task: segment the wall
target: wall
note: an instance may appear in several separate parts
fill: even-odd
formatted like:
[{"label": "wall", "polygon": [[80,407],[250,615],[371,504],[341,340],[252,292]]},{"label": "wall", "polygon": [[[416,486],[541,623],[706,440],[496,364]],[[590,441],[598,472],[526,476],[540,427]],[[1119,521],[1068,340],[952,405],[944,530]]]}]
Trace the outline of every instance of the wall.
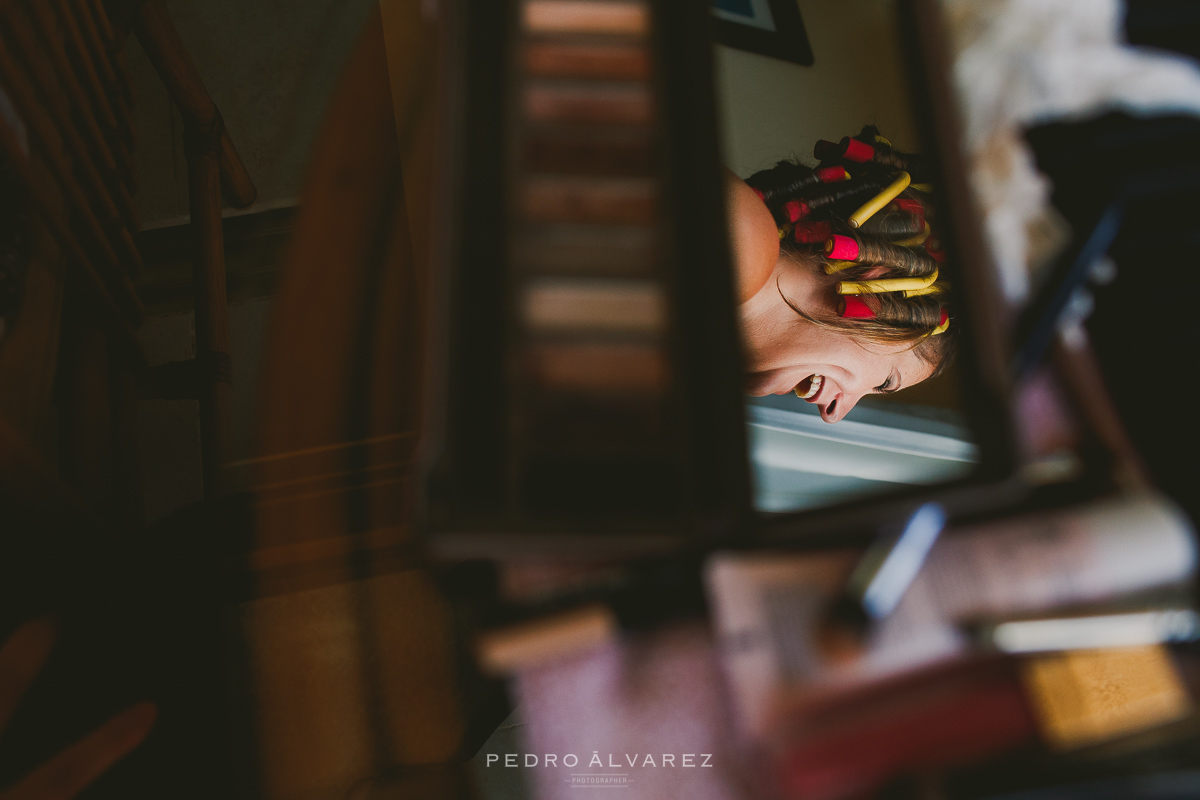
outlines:
[{"label": "wall", "polygon": [[814,56],[814,66],[802,66],[718,45],[717,78],[726,163],[733,171],[744,177],[785,157],[797,157],[812,164],[812,144],[819,139],[836,140],[856,132],[865,124],[874,123],[900,149],[916,149],[918,139],[913,121],[894,18],[896,4],[891,0],[798,0]]}]

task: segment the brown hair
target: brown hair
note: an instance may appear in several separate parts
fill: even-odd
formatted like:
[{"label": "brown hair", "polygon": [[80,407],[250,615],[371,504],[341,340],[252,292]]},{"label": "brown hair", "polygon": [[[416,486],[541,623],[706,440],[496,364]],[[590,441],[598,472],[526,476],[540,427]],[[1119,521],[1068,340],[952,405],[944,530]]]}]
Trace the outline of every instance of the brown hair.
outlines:
[{"label": "brown hair", "polygon": [[[883,279],[938,276],[929,293],[910,296],[911,292],[899,291],[860,294],[858,298],[874,312],[873,318],[810,315],[785,300],[797,313],[816,324],[854,332],[869,341],[884,343],[911,343],[913,350],[939,374],[954,359],[959,337],[947,289],[947,268],[931,219],[935,215],[925,194],[910,187],[857,229],[850,227],[849,216],[904,171],[909,173],[914,184],[922,183],[928,176],[919,156],[896,151],[873,126],[867,126],[856,136],[837,143],[820,142],[815,150],[823,159],[815,168],[788,159],[749,177],[747,183],[760,192],[780,231],[780,247],[827,271],[837,270],[830,278],[831,285],[837,282],[859,282]],[[855,239],[859,252],[853,263],[836,262],[825,253],[825,237],[812,233],[826,231]],[[814,178],[817,168],[843,166],[851,179],[824,184]],[[945,331],[934,336],[945,311],[951,323]],[[846,158],[847,147],[853,148],[853,158]]]}]

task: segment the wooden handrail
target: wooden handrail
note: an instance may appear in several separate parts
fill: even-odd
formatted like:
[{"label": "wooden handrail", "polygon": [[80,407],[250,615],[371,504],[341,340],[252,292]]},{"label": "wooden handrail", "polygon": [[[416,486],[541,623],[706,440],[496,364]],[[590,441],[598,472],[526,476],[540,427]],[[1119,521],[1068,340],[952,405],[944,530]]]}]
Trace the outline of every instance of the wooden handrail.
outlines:
[{"label": "wooden handrail", "polygon": [[194,245],[193,277],[196,360],[201,369],[199,392],[202,458],[205,497],[211,498],[226,494],[225,465],[229,458],[229,440],[232,422],[232,384],[221,207],[220,146],[216,138],[190,132],[185,135],[189,177],[189,205]]},{"label": "wooden handrail", "polygon": [[221,177],[231,203],[239,208],[248,206],[256,199],[257,191],[232,141],[217,107],[204,84],[161,0],[143,0],[129,10],[132,27],[148,57],[166,86],[189,128],[219,137],[218,157]]}]

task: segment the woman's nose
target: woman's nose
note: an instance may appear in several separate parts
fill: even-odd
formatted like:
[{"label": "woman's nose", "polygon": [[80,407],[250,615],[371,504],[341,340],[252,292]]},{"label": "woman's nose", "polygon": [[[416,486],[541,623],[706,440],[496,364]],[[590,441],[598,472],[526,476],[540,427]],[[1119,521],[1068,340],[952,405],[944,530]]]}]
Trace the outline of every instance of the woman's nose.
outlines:
[{"label": "woman's nose", "polygon": [[831,424],[836,422],[845,417],[861,398],[861,394],[853,394],[845,392],[840,392],[829,401],[819,406],[820,414],[824,421]]}]

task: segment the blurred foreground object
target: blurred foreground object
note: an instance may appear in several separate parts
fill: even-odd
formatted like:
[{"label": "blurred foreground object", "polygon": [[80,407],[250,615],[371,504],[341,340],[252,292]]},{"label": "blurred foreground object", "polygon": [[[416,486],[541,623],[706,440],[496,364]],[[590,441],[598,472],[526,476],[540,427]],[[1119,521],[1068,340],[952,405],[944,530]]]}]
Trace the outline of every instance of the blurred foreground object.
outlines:
[{"label": "blurred foreground object", "polygon": [[1024,664],[1023,677],[1036,701],[1041,727],[1049,743],[1058,748],[1072,748],[1107,740],[1185,717],[1193,710],[1194,702],[1180,681],[1168,652],[1162,647],[1144,646],[1115,649],[1092,649],[1037,657]]},{"label": "blurred foreground object", "polygon": [[411,217],[426,214],[435,155],[428,117],[432,109],[429,75],[419,72],[436,54],[437,31],[416,2],[397,2],[372,12],[328,110],[308,174],[271,321],[259,399],[258,456],[229,467],[246,473],[254,492],[254,542],[245,562],[253,577],[252,598],[240,608],[240,632],[250,652],[261,796],[273,799],[386,795],[456,797],[469,791],[454,762],[469,745],[469,673],[453,633],[453,610],[442,597],[413,537],[413,469],[422,402],[421,325],[428,233]]},{"label": "blurred foreground object", "polygon": [[[135,748],[148,736],[155,722],[156,710],[150,703],[140,703],[115,716],[102,726],[9,788],[0,791],[0,800],[69,800],[85,788],[102,773]],[[57,635],[56,626],[49,619],[40,619],[22,625],[0,648],[0,734],[4,731],[21,699],[49,656]]]},{"label": "blurred foreground object", "polygon": [[[850,655],[824,647],[823,621],[854,561],[852,552],[801,555],[724,553],[711,559],[707,576],[720,657],[731,694],[737,735],[753,749],[765,749],[780,771],[781,783],[797,797],[842,798],[910,770],[963,764],[1000,753],[1034,740],[1042,718],[1050,732],[1067,711],[1048,703],[1076,690],[1063,680],[1072,673],[1043,666],[1026,684],[1040,689],[1029,699],[1011,661],[976,654],[961,622],[983,618],[999,619],[1098,602],[1182,584],[1194,576],[1197,546],[1191,525],[1178,509],[1159,496],[1132,494],[1065,509],[995,521],[951,532],[934,545],[926,564],[891,616],[871,630],[864,648]],[[1096,741],[1176,720],[1194,707],[1174,671],[1158,670],[1157,710],[1131,703],[1115,707],[1123,717],[1104,726],[1091,705],[1078,707],[1065,725],[1090,725]],[[1137,696],[1141,673],[1124,671],[1127,690]],[[1048,654],[1046,664],[1075,662]],[[1047,648],[1066,649],[1072,644],[1065,639]]]},{"label": "blurred foreground object", "polygon": [[964,147],[972,163],[972,181],[985,217],[988,238],[1001,273],[1006,300],[1017,303],[1027,296],[1038,271],[1063,243],[1062,225],[1049,207],[1050,184],[1036,171],[1030,149],[1020,138],[1023,128],[1058,118],[1075,118],[1125,108],[1141,114],[1200,112],[1200,73],[1192,63],[1176,56],[1127,46],[1122,42],[1122,4],[1117,0],[1096,0],[1086,3],[1059,0],[943,0],[952,40],[958,49],[954,70],[964,113]]},{"label": "blurred foreground object", "polygon": [[1049,651],[1144,646],[1165,643],[1194,641],[1200,634],[1200,614],[1184,607],[1119,613],[1066,616],[1000,622],[982,631],[979,638],[1004,653],[1031,653]]},{"label": "blurred foreground object", "polygon": [[[1191,267],[1200,256],[1194,230],[1200,207],[1200,118],[1185,116],[1133,116],[1115,113],[1085,120],[1047,124],[1029,130],[1027,137],[1041,169],[1054,181],[1054,205],[1080,233],[1085,229],[1098,203],[1112,197],[1121,203],[1118,224],[1111,233],[1104,281],[1077,287],[1075,299],[1092,313],[1079,315],[1072,327],[1093,343],[1099,371],[1111,389],[1111,401],[1154,482],[1181,504],[1195,519],[1200,518],[1200,497],[1195,490],[1200,470],[1190,452],[1200,441],[1200,420],[1186,401],[1200,378],[1200,329],[1188,315],[1160,314],[1152,326],[1128,326],[1128,309],[1158,302],[1163,287],[1169,287],[1171,302],[1183,308],[1200,299],[1200,279]],[[1136,362],[1138,375],[1155,377],[1152,395],[1127,389],[1128,367]],[[1097,174],[1096,166],[1103,164],[1104,178]]]}]

